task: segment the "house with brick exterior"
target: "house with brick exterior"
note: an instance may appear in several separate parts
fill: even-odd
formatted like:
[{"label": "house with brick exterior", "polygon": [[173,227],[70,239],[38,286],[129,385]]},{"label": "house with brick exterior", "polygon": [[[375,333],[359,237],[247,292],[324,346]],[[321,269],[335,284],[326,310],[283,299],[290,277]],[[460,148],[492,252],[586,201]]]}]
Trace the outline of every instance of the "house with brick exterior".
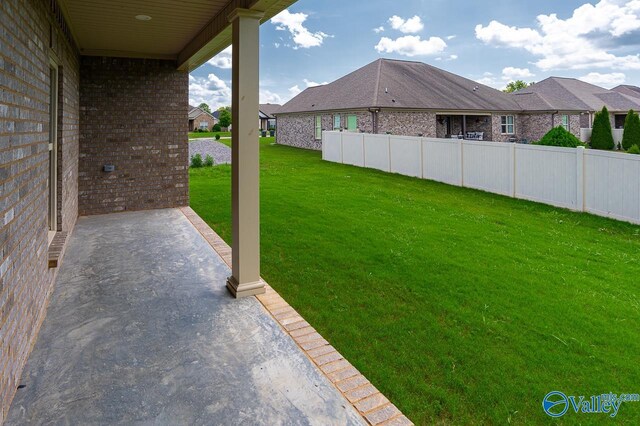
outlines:
[{"label": "house with brick exterior", "polygon": [[[548,108],[562,111],[569,108],[580,111],[579,122],[571,123],[571,127],[590,129],[592,125],[595,113],[607,107],[613,129],[623,129],[628,111],[632,109],[636,111],[640,110],[640,95],[633,96],[632,86],[622,86],[610,90],[573,78],[550,77],[516,92],[512,95],[525,111],[537,110]],[[543,130],[551,125],[551,121],[542,119],[538,125],[539,131],[532,135],[534,139],[539,139],[538,135],[544,135]]]},{"label": "house with brick exterior", "polygon": [[267,103],[265,104],[260,104],[259,116],[259,120],[260,124],[259,127],[261,131],[271,130],[276,128],[276,119],[275,114],[280,110],[281,106],[280,104],[273,104]]},{"label": "house with brick exterior", "polygon": [[321,149],[322,131],[329,130],[444,138],[455,137],[502,142],[526,140],[538,140],[552,128],[560,125],[579,138],[581,127],[589,127],[594,113],[606,105],[611,107],[613,124],[617,123],[630,108],[640,109],[640,102],[633,101],[631,97],[572,79],[550,78],[514,94],[508,94],[430,65],[418,62],[384,59],[379,59],[329,84],[308,88],[285,104],[276,115],[278,120],[277,143],[312,149]]},{"label": "house with brick exterior", "polygon": [[[264,306],[281,309],[288,306],[260,277],[259,140],[259,27],[296,0],[191,0],[187,8],[179,1],[3,0],[0,4],[0,424],[98,424],[123,423],[196,424],[234,423],[240,412],[248,422],[364,424],[364,419],[354,404],[362,398],[348,398],[312,360],[289,332],[302,325],[317,334],[300,316],[280,323]],[[228,47],[233,43],[232,96],[233,131],[231,192],[233,245],[229,247],[188,206],[188,73]],[[378,419],[410,424],[392,404],[376,391]],[[348,364],[326,341],[318,340],[324,355]],[[295,388],[295,405],[285,395]],[[257,298],[233,299],[266,294],[261,303]]]},{"label": "house with brick exterior", "polygon": [[210,113],[201,109],[197,107],[189,106],[188,118],[189,128],[189,132],[192,132],[196,130],[209,131],[211,130],[213,126],[219,122],[219,119]]}]

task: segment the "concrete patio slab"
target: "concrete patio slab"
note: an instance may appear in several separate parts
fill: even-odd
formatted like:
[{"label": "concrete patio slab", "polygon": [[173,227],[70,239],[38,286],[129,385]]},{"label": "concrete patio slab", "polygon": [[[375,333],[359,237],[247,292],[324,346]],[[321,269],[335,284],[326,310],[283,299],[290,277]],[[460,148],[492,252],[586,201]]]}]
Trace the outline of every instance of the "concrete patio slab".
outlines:
[{"label": "concrete patio slab", "polygon": [[6,424],[308,424],[363,424],[363,420],[351,405],[302,352],[255,298],[234,300],[227,291],[224,282],[231,271],[179,210],[156,210],[80,218],[71,238],[42,329],[24,372]]}]

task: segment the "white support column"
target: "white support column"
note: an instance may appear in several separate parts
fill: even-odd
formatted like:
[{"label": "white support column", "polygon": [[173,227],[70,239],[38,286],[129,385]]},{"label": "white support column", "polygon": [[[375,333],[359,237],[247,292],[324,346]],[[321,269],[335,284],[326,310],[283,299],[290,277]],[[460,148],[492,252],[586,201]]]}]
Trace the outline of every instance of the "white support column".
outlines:
[{"label": "white support column", "polygon": [[260,277],[260,234],[259,211],[259,138],[258,127],[259,99],[259,25],[264,13],[243,9],[236,9],[229,17],[233,29],[232,90],[232,229],[233,236],[232,253],[232,275],[227,282],[228,289],[237,298],[265,293],[265,284]]}]

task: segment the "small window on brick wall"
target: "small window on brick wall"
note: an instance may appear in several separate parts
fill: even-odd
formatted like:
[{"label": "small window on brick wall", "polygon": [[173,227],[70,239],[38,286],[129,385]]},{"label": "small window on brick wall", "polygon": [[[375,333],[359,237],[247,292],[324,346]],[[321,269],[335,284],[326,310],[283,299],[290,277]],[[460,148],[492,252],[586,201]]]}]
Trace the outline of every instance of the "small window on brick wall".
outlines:
[{"label": "small window on brick wall", "polygon": [[333,125],[334,130],[337,130],[341,128],[341,117],[339,114],[335,114],[337,115],[334,115],[334,127]]},{"label": "small window on brick wall", "polygon": [[506,116],[502,116],[501,119],[501,133],[504,134],[510,134],[510,135],[515,133],[514,116],[512,115],[508,115]]},{"label": "small window on brick wall", "polygon": [[562,123],[561,125],[566,129],[564,130],[570,131],[570,126],[569,115],[562,115]]}]

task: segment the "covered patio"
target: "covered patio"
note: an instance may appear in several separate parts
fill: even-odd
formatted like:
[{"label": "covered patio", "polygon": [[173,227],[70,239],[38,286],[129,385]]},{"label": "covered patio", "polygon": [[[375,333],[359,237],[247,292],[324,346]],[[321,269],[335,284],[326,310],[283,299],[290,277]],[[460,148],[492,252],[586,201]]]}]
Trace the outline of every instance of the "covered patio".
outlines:
[{"label": "covered patio", "polygon": [[449,113],[445,112],[440,112],[436,114],[436,138],[460,138],[472,140],[479,140],[492,141],[492,118],[491,113],[483,114],[472,113],[468,114],[461,114],[458,112]]},{"label": "covered patio", "polygon": [[179,209],[81,217],[71,239],[40,336],[22,375],[22,380],[5,424],[126,424],[141,423],[164,424],[364,424],[364,420],[276,322],[255,297],[235,301],[224,286],[230,269]]}]

